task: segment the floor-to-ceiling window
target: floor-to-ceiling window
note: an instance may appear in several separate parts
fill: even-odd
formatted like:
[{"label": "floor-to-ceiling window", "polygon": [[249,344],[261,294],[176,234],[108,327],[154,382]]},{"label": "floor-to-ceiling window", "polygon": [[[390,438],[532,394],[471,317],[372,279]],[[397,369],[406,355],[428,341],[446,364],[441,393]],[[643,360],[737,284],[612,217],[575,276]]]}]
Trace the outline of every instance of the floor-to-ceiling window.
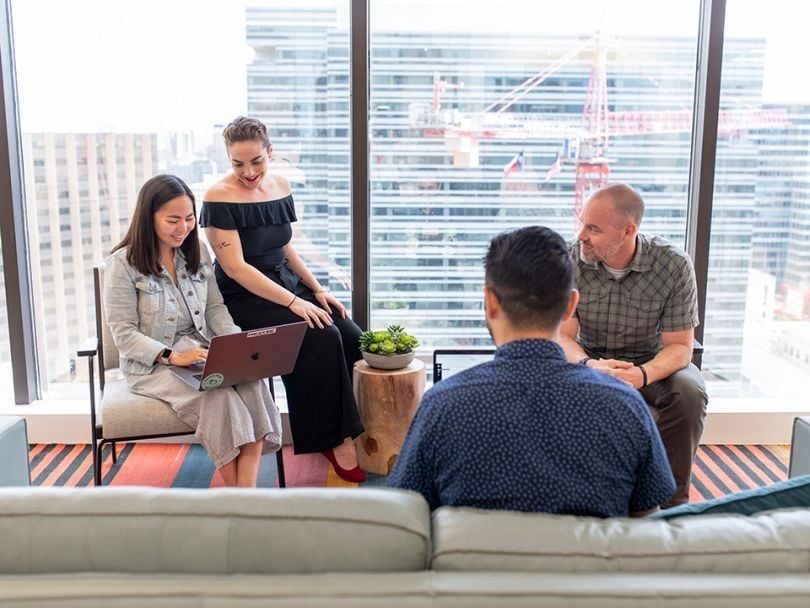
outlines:
[{"label": "floor-to-ceiling window", "polygon": [[[481,309],[482,257],[489,238],[501,230],[532,223],[546,224],[572,237],[576,207],[591,188],[606,181],[626,181],[641,191],[649,207],[641,228],[684,244],[700,0],[612,0],[465,2],[458,0],[370,1],[369,154],[354,157],[370,166],[371,325],[404,324],[423,341],[422,357],[438,346],[489,344]],[[74,349],[94,328],[91,267],[100,264],[125,228],[140,183],[157,172],[172,172],[186,179],[198,196],[228,169],[220,134],[224,123],[243,112],[266,121],[274,144],[274,169],[291,179],[300,217],[296,241],[321,280],[348,304],[350,293],[350,0],[147,1],[125,4],[100,1],[11,0],[39,373],[48,395],[83,394],[83,366],[76,368]],[[804,0],[727,0],[721,106],[706,312],[704,370],[712,397],[777,406],[797,400],[810,372],[806,343],[810,310],[809,203],[810,95],[801,74],[801,59],[810,55],[802,27],[809,20]],[[4,306],[0,308],[0,380],[11,377]]]},{"label": "floor-to-ceiling window", "polygon": [[732,398],[739,407],[757,407],[766,410],[807,403],[806,387],[810,379],[810,86],[802,74],[803,60],[810,56],[806,25],[810,20],[810,4],[797,0],[778,0],[765,4],[748,0],[727,0],[719,127],[722,137],[718,138],[706,308],[705,369],[711,396]]},{"label": "floor-to-ceiling window", "polygon": [[13,379],[10,358],[10,348],[7,315],[5,284],[2,259],[0,261],[0,406],[13,404],[14,400]]},{"label": "floor-to-ceiling window", "polygon": [[404,325],[422,340],[424,356],[435,347],[491,344],[481,313],[482,257],[490,238],[501,231],[529,224],[545,224],[572,238],[576,210],[590,189],[613,180],[629,182],[644,195],[648,208],[641,229],[684,243],[699,8],[699,2],[572,1],[563,3],[537,0],[488,2],[378,0],[370,4],[370,58],[371,322],[374,327],[397,323]]},{"label": "floor-to-ceiling window", "polygon": [[[320,280],[348,304],[349,292],[348,35],[347,2],[275,1],[220,2],[183,0],[124,3],[93,0],[70,4],[55,0],[12,0],[24,182],[40,375],[46,396],[85,395],[86,366],[77,366],[75,351],[82,340],[95,333],[92,268],[100,265],[125,232],[141,185],[158,172],[176,174],[188,183],[200,203],[206,189],[230,169],[221,134],[224,125],[241,113],[265,120],[273,145],[272,170],[290,178],[297,206],[296,244]],[[7,361],[0,354],[0,371]]]},{"label": "floor-to-ceiling window", "polygon": [[[277,153],[271,170],[283,174],[290,180],[295,199],[298,221],[294,226],[294,244],[320,282],[350,308],[351,303],[350,194],[350,134],[349,125],[350,105],[348,0],[325,1],[309,0],[292,2],[275,0],[257,1],[247,0],[242,7],[245,17],[245,40],[253,57],[247,67],[245,90],[247,114],[265,122]],[[283,398],[283,385],[276,381],[276,396]]]},{"label": "floor-to-ceiling window", "polygon": [[257,1],[246,0],[242,9],[245,15],[245,41],[253,57],[247,68],[247,82],[243,85],[248,115],[261,119],[267,124],[271,139],[280,152],[275,155],[273,170],[287,176],[291,181],[298,217],[294,242],[322,283],[349,306],[351,297],[350,216],[350,183],[349,0],[273,0]]}]

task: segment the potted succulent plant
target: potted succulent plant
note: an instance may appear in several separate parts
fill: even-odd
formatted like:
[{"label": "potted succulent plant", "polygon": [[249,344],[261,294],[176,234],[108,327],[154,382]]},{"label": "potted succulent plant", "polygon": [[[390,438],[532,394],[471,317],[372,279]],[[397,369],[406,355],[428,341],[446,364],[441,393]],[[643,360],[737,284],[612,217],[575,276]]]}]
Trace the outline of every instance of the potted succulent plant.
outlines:
[{"label": "potted succulent plant", "polygon": [[398,325],[391,325],[385,330],[369,330],[362,333],[359,340],[359,345],[363,358],[369,366],[381,369],[400,369],[409,365],[414,357],[414,351],[419,345],[418,340],[411,335],[405,332],[404,328]]}]

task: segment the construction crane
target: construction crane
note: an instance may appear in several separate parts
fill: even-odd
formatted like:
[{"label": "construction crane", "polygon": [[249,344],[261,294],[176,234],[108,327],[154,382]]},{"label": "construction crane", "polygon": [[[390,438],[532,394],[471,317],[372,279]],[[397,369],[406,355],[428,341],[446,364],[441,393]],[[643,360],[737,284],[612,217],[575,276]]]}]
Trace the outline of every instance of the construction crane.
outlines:
[{"label": "construction crane", "polygon": [[[434,75],[433,103],[429,108],[424,104],[412,104],[409,111],[411,127],[423,129],[424,136],[444,137],[446,147],[453,155],[453,166],[478,167],[478,142],[483,139],[511,139],[518,140],[561,139],[565,142],[564,153],[559,155],[555,164],[573,164],[575,174],[575,192],[574,211],[577,218],[588,191],[608,183],[611,159],[607,155],[610,138],[622,136],[684,133],[692,131],[692,109],[664,111],[611,111],[608,106],[607,71],[607,38],[598,32],[586,40],[479,112],[466,115],[455,109],[441,108],[441,98],[448,87],[462,88],[464,83],[451,84]],[[593,49],[594,58],[584,100],[582,116],[578,120],[571,117],[554,118],[539,113],[529,117],[508,110],[569,62],[588,49]],[[784,127],[790,124],[786,111],[779,109],[756,109],[721,110],[719,117],[718,134],[728,136],[756,129]]]}]

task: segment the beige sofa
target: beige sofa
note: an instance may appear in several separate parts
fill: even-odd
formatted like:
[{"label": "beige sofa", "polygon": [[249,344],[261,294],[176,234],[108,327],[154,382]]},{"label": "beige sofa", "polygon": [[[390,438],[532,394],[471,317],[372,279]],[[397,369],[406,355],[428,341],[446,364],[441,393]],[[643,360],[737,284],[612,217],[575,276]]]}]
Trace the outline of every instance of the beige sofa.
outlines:
[{"label": "beige sofa", "polygon": [[777,511],[753,517],[705,516],[672,520],[610,520],[444,508],[431,515],[421,496],[407,492],[364,489],[229,490],[166,490],[143,488],[58,489],[18,488],[0,490],[0,606],[118,607],[155,606],[428,607],[555,606],[675,607],[810,606],[810,509]]}]

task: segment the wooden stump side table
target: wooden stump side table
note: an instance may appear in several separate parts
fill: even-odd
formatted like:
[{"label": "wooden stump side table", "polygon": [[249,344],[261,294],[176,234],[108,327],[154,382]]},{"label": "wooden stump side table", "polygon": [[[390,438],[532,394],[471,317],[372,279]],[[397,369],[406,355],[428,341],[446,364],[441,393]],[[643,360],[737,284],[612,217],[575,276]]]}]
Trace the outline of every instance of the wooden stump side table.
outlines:
[{"label": "wooden stump side table", "polygon": [[407,432],[425,389],[426,375],[424,362],[415,360],[401,370],[383,370],[372,368],[362,360],[355,363],[353,374],[354,393],[365,432],[359,437],[356,445],[359,466],[365,471],[384,475],[389,474],[398,455]]}]

